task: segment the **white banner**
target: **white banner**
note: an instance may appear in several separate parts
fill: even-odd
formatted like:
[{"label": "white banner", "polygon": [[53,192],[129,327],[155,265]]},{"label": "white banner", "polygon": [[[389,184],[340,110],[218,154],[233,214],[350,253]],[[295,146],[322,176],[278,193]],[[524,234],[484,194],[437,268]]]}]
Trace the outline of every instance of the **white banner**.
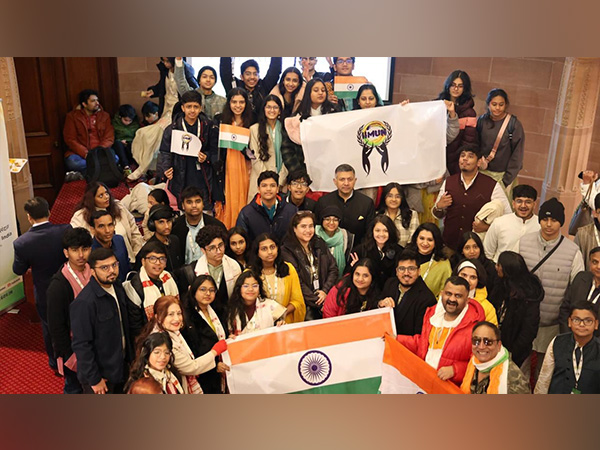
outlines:
[{"label": "white banner", "polygon": [[179,130],[172,130],[171,147],[170,149],[171,153],[179,154],[185,156],[197,157],[202,148],[202,143],[196,135]]},{"label": "white banner", "polygon": [[333,181],[335,168],[342,163],[350,164],[355,170],[357,177],[356,188],[383,186],[392,181],[404,184],[428,182],[442,176],[446,169],[445,149],[446,145],[446,108],[442,101],[411,103],[404,106],[396,105],[317,116],[303,121],[300,128],[302,144],[308,172],[313,180],[312,189],[318,191],[331,191],[336,189]]}]

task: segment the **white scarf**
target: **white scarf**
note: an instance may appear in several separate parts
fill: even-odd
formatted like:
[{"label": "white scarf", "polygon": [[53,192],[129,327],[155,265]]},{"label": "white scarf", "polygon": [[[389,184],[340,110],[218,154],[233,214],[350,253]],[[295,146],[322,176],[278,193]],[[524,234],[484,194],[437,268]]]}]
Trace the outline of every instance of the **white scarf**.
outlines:
[{"label": "white scarf", "polygon": [[275,320],[279,319],[284,313],[286,308],[272,299],[262,299],[259,297],[256,301],[256,308],[254,314],[251,319],[247,320],[247,323],[243,330],[241,330],[241,321],[239,317],[235,317],[235,330],[233,330],[236,335],[242,334],[246,334],[271,327],[275,325]]},{"label": "white scarf", "polygon": [[[152,368],[147,364],[145,367],[146,372],[148,372],[157,382],[161,384],[163,392],[167,394],[184,394],[183,389],[181,385],[175,376],[167,368],[163,371],[159,371]],[[173,392],[174,389],[177,392]]]},{"label": "white scarf", "polygon": [[[208,311],[210,322],[204,314],[204,313],[198,310],[198,314],[203,318],[212,329],[214,325],[215,332],[219,340],[223,340],[227,338],[223,327],[218,317],[211,306],[208,304]],[[211,326],[211,321],[212,323],[213,326]]]},{"label": "white scarf", "polygon": [[[436,305],[434,313],[429,320],[432,326],[439,329],[448,328],[453,329],[460,324],[467,312],[469,305],[467,304],[457,318],[449,322],[444,319],[444,316],[446,312],[441,301],[439,301]],[[425,360],[430,366],[437,370],[439,363],[447,342],[453,330],[450,330],[441,349],[428,348]]]},{"label": "white scarf", "polygon": [[[144,296],[144,309],[148,320],[150,321],[154,314],[154,303],[163,295],[158,288],[149,277],[144,267],[141,267],[139,274],[140,280],[142,284]],[[171,275],[167,271],[163,271],[159,276],[159,278],[163,284],[164,295],[170,295],[179,298],[179,294],[177,286]],[[141,299],[137,298],[131,299],[136,306],[141,306]]]}]

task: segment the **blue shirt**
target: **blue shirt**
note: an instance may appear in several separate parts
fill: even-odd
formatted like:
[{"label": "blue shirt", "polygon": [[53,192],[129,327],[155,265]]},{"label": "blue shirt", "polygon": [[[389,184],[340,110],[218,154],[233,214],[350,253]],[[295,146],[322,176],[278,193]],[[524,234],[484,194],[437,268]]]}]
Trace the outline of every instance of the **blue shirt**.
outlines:
[{"label": "blue shirt", "polygon": [[[114,253],[119,263],[119,275],[118,277],[121,282],[124,282],[128,273],[131,269],[126,246],[124,240],[124,238],[120,235],[115,234],[112,240],[111,245],[111,249]],[[92,243],[92,250],[103,247],[94,236]]]}]

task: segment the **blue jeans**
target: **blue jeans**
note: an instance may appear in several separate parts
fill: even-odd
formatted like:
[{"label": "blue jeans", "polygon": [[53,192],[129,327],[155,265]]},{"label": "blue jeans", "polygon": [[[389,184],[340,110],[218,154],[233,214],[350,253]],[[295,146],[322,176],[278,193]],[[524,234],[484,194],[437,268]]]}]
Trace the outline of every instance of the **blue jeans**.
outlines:
[{"label": "blue jeans", "polygon": [[[85,174],[87,166],[86,164],[86,160],[80,156],[76,154],[72,154],[65,158],[65,165],[68,171],[73,171],[80,172],[83,174]],[[119,162],[119,158],[116,154],[114,149],[110,148],[111,151],[117,163]]]}]

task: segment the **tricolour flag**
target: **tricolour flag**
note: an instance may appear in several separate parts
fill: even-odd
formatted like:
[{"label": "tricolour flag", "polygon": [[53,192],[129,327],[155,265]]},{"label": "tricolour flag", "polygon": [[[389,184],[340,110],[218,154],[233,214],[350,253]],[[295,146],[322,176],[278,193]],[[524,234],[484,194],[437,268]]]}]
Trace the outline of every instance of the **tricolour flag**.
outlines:
[{"label": "tricolour flag", "polygon": [[339,98],[346,99],[355,99],[358,91],[360,87],[368,82],[365,77],[343,76],[336,76],[334,79],[334,89],[335,95]]},{"label": "tricolour flag", "polygon": [[266,393],[271,394],[294,393],[377,393],[380,385],[385,333],[395,334],[395,325],[391,307],[333,318],[274,327],[228,340],[228,351],[223,354],[223,362],[232,368],[227,374],[227,381],[231,393],[251,394]]},{"label": "tricolour flag", "polygon": [[221,124],[219,131],[219,148],[229,148],[242,151],[247,147],[250,139],[250,129],[226,124]]},{"label": "tricolour flag", "polygon": [[450,381],[442,381],[437,375],[437,371],[423,360],[411,352],[392,336],[386,334],[385,341],[385,348],[383,360],[382,379],[380,390],[381,394],[462,394],[460,388]]}]

